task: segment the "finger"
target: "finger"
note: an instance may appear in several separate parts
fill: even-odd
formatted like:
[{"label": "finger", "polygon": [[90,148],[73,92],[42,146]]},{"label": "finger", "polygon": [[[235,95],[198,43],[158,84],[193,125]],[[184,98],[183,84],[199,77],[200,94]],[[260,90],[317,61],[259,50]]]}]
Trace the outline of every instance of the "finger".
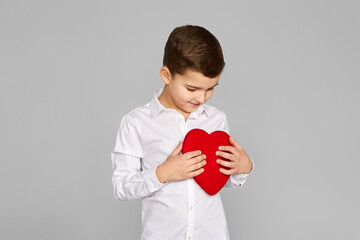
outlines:
[{"label": "finger", "polygon": [[199,169],[206,165],[206,160],[203,160],[195,164],[190,165],[188,168],[187,168],[189,172],[191,172]]},{"label": "finger", "polygon": [[204,172],[204,168],[201,168],[195,171],[190,172],[188,176],[190,177],[188,178],[192,178],[197,176]]},{"label": "finger", "polygon": [[234,155],[226,152],[219,151],[218,150],[216,155],[220,157],[222,157],[228,160],[234,161],[235,160]]},{"label": "finger", "polygon": [[224,151],[235,153],[235,148],[232,146],[219,146],[219,150]]},{"label": "finger", "polygon": [[241,151],[243,149],[239,143],[231,136],[229,138],[230,143],[236,148],[240,149]]},{"label": "finger", "polygon": [[195,164],[202,161],[202,160],[206,159],[206,155],[205,154],[201,154],[203,155],[200,155],[196,157],[190,159],[189,158],[187,162],[188,166]]},{"label": "finger", "polygon": [[182,149],[182,141],[180,141],[176,148],[174,150],[172,154],[172,155],[176,155],[175,156],[180,154],[180,153]]},{"label": "finger", "polygon": [[219,165],[229,168],[233,168],[235,167],[235,163],[233,162],[228,161],[219,159],[218,158],[217,162]]},{"label": "finger", "polygon": [[185,159],[190,159],[195,157],[201,154],[201,151],[200,150],[196,150],[194,151],[188,152],[184,154],[183,155],[187,158]]},{"label": "finger", "polygon": [[231,169],[228,170],[223,168],[220,168],[219,171],[225,175],[233,175],[235,172],[235,170]]}]

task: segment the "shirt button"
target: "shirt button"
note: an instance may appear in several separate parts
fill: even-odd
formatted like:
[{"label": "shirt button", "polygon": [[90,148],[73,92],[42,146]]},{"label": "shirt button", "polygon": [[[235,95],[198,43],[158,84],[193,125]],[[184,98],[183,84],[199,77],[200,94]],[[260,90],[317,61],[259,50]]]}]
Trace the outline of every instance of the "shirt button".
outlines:
[{"label": "shirt button", "polygon": [[191,238],[191,236],[188,236],[188,240],[192,239]]},{"label": "shirt button", "polygon": [[153,187],[156,188],[157,188],[157,184],[153,184]]},{"label": "shirt button", "polygon": [[191,207],[190,205],[190,211],[194,210],[193,209],[192,205]]}]

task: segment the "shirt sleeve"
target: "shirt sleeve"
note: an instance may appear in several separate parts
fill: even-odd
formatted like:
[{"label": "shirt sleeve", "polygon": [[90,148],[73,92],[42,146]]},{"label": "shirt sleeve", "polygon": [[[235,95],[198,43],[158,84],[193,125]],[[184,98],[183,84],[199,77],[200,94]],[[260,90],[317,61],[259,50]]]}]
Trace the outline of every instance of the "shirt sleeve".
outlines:
[{"label": "shirt sleeve", "polygon": [[144,198],[159,190],[165,183],[160,183],[155,173],[156,167],[144,170],[141,169],[141,159],[143,155],[140,133],[134,124],[130,120],[128,115],[125,115],[122,119],[117,134],[115,147],[111,154],[113,172],[112,179],[114,197],[119,200],[126,200]]},{"label": "shirt sleeve", "polygon": [[[254,163],[251,157],[249,156],[252,162],[252,167],[251,171],[247,174],[235,174],[230,176],[224,187],[239,187],[243,185],[246,182],[247,178],[252,172],[254,168]],[[223,131],[227,133],[231,136],[229,131],[229,127],[226,114],[225,114],[221,127],[222,131]]]}]

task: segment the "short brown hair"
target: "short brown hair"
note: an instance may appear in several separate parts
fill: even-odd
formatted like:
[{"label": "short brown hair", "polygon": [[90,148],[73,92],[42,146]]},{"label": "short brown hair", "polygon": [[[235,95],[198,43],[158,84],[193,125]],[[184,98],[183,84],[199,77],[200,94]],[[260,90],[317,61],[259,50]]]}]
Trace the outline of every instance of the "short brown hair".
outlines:
[{"label": "short brown hair", "polygon": [[199,26],[186,25],[184,26],[176,27],[169,36],[164,49],[163,65],[168,67],[172,75],[177,74],[175,73],[182,75],[188,69],[200,72],[207,77],[216,77],[221,73],[225,65],[222,50],[220,44],[214,35],[204,28]]}]

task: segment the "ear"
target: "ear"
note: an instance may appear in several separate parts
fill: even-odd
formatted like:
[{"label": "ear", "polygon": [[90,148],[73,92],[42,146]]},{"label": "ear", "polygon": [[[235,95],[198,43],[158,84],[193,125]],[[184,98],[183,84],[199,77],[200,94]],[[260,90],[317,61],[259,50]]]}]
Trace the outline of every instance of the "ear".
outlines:
[{"label": "ear", "polygon": [[169,67],[163,66],[160,70],[160,76],[163,81],[165,84],[169,84],[171,79],[172,79],[171,73],[169,69],[167,68]]}]

